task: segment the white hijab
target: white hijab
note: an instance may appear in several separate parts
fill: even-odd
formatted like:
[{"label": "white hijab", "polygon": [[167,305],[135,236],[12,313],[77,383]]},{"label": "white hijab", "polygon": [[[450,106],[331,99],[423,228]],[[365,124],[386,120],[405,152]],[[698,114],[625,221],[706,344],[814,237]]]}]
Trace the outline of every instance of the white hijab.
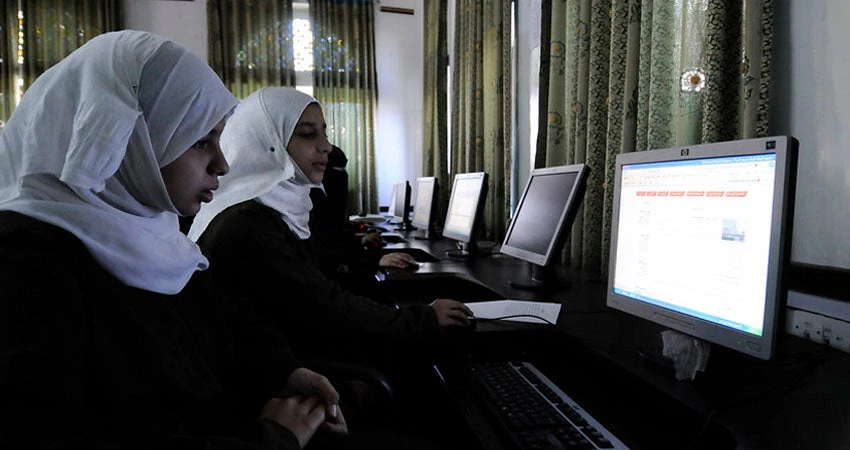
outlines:
[{"label": "white hijab", "polygon": [[232,170],[221,179],[220,186],[213,201],[203,206],[193,222],[188,236],[196,241],[214,218],[222,211],[231,206],[255,198],[261,203],[276,210],[294,233],[301,239],[310,237],[309,216],[312,205],[309,195],[310,189],[321,185],[311,182],[292,159],[286,149],[301,115],[310,104],[318,102],[315,98],[289,87],[265,87],[253,93],[239,104],[230,118],[221,136],[221,148]]},{"label": "white hijab", "polygon": [[176,44],[144,31],[119,31],[97,36],[41,75],[26,92],[0,135],[0,210],[16,211],[62,228],[78,237],[101,266],[127,285],[164,294],[179,293],[196,270],[204,270],[209,264],[196,245],[179,231],[178,213],[168,194],[159,169],[172,162],[215,127],[234,107],[237,101],[204,61]]}]

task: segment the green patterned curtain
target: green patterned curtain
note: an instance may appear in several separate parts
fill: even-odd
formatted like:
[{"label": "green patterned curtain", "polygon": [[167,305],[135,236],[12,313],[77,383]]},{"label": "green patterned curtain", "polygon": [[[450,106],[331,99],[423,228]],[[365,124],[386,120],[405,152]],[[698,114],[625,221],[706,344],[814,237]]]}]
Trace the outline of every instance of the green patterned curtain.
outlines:
[{"label": "green patterned curtain", "polygon": [[7,0],[0,3],[0,12],[3,18],[0,24],[0,123],[5,123],[17,104],[21,95],[39,75],[90,39],[100,34],[122,28],[121,0],[79,0],[72,2],[57,0]]},{"label": "green patterned curtain", "polygon": [[361,211],[375,213],[379,211],[375,166],[374,124],[378,93],[375,59],[374,22],[374,6],[372,0],[311,0],[310,13],[314,36],[314,96],[322,103],[330,140],[344,151],[348,158],[347,171],[349,175],[349,211]]},{"label": "green patterned curtain", "polygon": [[236,97],[244,98],[264,86],[295,86],[295,75],[292,33],[292,0],[254,0],[247,2],[239,2],[227,0],[209,0],[207,4],[209,61],[211,66]]},{"label": "green patterned curtain", "polygon": [[724,2],[701,0],[545,0],[542,20],[550,51],[541,67],[549,67],[542,75],[548,86],[548,97],[542,91],[540,135],[534,166],[539,167],[586,162],[591,170],[584,202],[564,251],[564,262],[593,273],[607,274],[612,203],[615,157],[620,153],[684,145],[766,136],[770,56],[773,32],[773,0],[749,0]]},{"label": "green patterned curtain", "polygon": [[483,235],[485,239],[497,241],[503,236],[510,209],[510,184],[512,157],[510,149],[512,129],[511,30],[511,0],[457,0],[452,76],[451,151],[451,174],[444,185],[449,186],[455,174],[482,171],[489,174],[489,189],[484,215]]},{"label": "green patterned curtain", "polygon": [[448,175],[447,106],[447,71],[449,64],[447,41],[447,0],[434,0],[425,3],[424,16],[424,82],[423,165],[423,176],[435,176],[442,187],[438,190],[439,198],[436,213],[437,218],[444,217],[444,211],[448,201],[448,193],[452,181]]},{"label": "green patterned curtain", "polygon": [[22,74],[19,69],[17,49],[18,35],[18,2],[4,1],[0,5],[0,16],[2,20],[0,24],[0,130],[16,106],[19,93],[16,81]]}]

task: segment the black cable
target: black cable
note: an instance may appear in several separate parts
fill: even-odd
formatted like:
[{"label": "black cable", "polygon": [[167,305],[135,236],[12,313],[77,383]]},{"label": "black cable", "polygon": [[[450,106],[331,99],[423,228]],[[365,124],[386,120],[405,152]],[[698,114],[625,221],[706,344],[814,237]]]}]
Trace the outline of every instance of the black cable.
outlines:
[{"label": "black cable", "polygon": [[720,411],[724,409],[757,400],[761,397],[777,392],[788,392],[802,385],[807,378],[813,373],[815,367],[819,361],[817,358],[808,358],[803,356],[798,359],[792,358],[787,361],[783,361],[778,364],[784,366],[792,365],[802,362],[805,370],[789,382],[775,383],[752,395],[736,398],[731,401],[727,401],[718,405],[709,413],[692,441],[686,448],[688,450],[694,450],[699,442],[710,425],[715,415]]},{"label": "black cable", "polygon": [[543,317],[535,315],[529,314],[518,314],[514,315],[510,315],[497,317],[487,318],[476,318],[476,320],[480,322],[487,321],[495,321],[516,318],[524,317],[529,318],[535,318],[541,320],[550,325],[554,325],[556,324]]}]

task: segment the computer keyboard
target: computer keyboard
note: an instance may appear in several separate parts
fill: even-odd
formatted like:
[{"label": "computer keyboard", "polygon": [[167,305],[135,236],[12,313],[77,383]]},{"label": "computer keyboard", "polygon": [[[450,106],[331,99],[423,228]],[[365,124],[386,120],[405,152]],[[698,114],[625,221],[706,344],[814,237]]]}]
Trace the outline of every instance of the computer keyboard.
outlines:
[{"label": "computer keyboard", "polygon": [[499,361],[491,362],[472,363],[467,368],[468,379],[481,396],[489,409],[495,414],[514,442],[520,449],[629,449],[625,445],[530,363],[525,361]]}]

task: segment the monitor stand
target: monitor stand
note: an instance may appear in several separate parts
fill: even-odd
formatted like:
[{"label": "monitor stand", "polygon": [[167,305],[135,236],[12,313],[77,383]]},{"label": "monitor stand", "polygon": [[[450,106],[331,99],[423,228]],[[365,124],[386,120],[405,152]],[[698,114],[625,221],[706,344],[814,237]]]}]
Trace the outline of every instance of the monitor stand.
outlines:
[{"label": "monitor stand", "polygon": [[395,228],[395,230],[400,231],[412,231],[417,229],[412,225],[412,223],[408,221],[404,221],[400,223],[398,223],[398,227]]},{"label": "monitor stand", "polygon": [[418,240],[424,240],[428,241],[432,240],[436,240],[441,236],[429,228],[425,228],[424,230],[424,234],[421,236],[414,236],[413,239]]},{"label": "monitor stand", "polygon": [[477,244],[473,241],[469,242],[465,242],[457,241],[457,248],[453,250],[447,250],[446,255],[451,258],[471,258],[475,257],[479,255],[479,250]]},{"label": "monitor stand", "polygon": [[544,266],[536,264],[530,264],[530,279],[521,281],[517,280],[509,280],[509,285],[514,288],[523,290],[536,291],[557,291],[566,290],[571,287],[571,283],[567,280],[560,279],[555,272],[554,267],[550,265]]}]

